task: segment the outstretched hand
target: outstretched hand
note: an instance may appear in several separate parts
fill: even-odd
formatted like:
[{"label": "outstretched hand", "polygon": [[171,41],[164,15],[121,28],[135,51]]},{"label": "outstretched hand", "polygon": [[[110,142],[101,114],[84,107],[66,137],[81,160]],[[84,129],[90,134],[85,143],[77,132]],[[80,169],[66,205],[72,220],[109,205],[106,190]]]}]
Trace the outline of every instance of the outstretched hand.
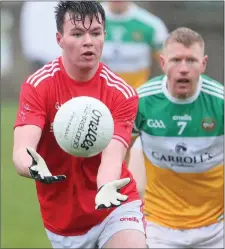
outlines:
[{"label": "outstretched hand", "polygon": [[31,156],[32,160],[32,164],[29,168],[29,171],[32,178],[38,181],[46,184],[50,184],[56,182],[62,181],[62,180],[66,179],[66,177],[65,175],[61,175],[53,176],[52,175],[49,170],[43,158],[32,148],[28,147],[27,149],[27,153]]}]

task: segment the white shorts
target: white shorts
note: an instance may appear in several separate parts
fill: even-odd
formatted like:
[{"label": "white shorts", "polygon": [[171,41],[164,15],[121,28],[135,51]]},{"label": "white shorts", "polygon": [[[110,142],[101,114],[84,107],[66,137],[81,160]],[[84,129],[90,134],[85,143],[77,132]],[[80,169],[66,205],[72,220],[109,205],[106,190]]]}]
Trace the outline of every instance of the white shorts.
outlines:
[{"label": "white shorts", "polygon": [[207,226],[199,228],[183,230],[179,230],[167,228],[151,222],[147,222],[147,231],[146,229],[147,237],[147,244],[149,248],[224,248],[223,241],[224,234],[223,231],[223,220],[221,222]]},{"label": "white shorts", "polygon": [[63,236],[55,234],[51,232],[46,229],[47,234],[53,248],[102,248],[107,241],[116,233],[122,230],[133,229],[138,230],[145,233],[145,223],[143,215],[141,208],[142,203],[139,199],[138,201],[134,201],[123,205],[117,208],[101,223],[95,226],[85,234],[78,236]]}]

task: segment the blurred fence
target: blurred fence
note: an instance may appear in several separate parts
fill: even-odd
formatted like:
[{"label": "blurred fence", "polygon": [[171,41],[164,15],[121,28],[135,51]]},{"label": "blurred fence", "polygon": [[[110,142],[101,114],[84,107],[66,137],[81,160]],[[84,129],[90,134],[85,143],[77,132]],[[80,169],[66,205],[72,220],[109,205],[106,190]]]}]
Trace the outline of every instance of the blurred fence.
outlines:
[{"label": "blurred fence", "polygon": [[[161,18],[166,24],[170,31],[181,26],[185,26],[194,29],[202,35],[206,43],[206,52],[209,56],[209,60],[207,68],[207,74],[211,77],[223,83],[224,81],[224,1],[151,1],[149,2],[137,2],[140,6],[144,7]],[[5,1],[1,3],[1,61],[8,65],[9,70],[3,70],[3,66],[1,66],[2,71],[1,76],[1,98],[13,99],[17,99],[20,86],[24,79],[32,70],[29,63],[23,55],[21,50],[20,37],[20,12],[23,2],[7,2]],[[155,66],[153,70],[153,75],[161,72]]]}]

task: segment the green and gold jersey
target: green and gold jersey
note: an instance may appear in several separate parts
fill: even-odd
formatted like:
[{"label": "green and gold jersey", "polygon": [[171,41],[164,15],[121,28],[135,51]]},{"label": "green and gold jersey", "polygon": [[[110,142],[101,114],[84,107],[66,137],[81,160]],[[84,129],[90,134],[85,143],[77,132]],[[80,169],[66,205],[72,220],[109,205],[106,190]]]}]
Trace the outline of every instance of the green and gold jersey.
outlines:
[{"label": "green and gold jersey", "polygon": [[152,51],[161,49],[162,45],[168,34],[167,29],[161,19],[134,4],[131,5],[127,12],[122,15],[113,14],[109,9],[107,3],[102,3],[106,13],[106,37],[101,60],[113,71],[126,81],[130,85],[135,88],[139,86],[148,80],[152,61],[151,60]]},{"label": "green and gold jersey", "polygon": [[134,135],[140,134],[145,157],[147,180],[145,195],[145,205],[146,219],[169,227],[181,229],[193,228],[208,225],[216,222],[222,218],[223,212],[223,200],[224,196],[223,191],[224,186],[223,169],[224,113],[224,89],[222,85],[203,74],[200,79],[196,93],[193,97],[185,100],[179,100],[172,97],[169,93],[166,86],[167,80],[166,76],[157,77],[138,88],[139,100],[139,108],[135,123]]}]

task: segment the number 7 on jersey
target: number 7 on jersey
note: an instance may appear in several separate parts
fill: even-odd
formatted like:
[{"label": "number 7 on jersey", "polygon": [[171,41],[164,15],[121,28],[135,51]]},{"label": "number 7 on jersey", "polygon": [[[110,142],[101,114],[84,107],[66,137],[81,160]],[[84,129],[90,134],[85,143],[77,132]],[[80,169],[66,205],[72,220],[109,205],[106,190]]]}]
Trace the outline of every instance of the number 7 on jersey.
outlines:
[{"label": "number 7 on jersey", "polygon": [[185,121],[179,121],[178,123],[177,121],[177,126],[180,127],[178,134],[179,135],[181,135],[183,132],[187,124],[187,122]]}]

